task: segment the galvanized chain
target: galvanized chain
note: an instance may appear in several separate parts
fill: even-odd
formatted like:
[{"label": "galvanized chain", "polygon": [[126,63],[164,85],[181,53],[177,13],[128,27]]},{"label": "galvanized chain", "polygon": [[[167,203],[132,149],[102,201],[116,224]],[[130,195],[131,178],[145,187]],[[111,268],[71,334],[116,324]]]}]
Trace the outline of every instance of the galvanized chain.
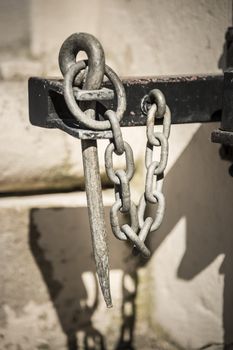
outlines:
[{"label": "galvanized chain", "polygon": [[[139,234],[139,238],[141,238],[144,242],[149,232],[157,230],[160,226],[164,217],[165,207],[165,199],[162,191],[164,172],[167,164],[169,147],[168,146],[168,139],[170,134],[171,118],[170,110],[166,103],[165,97],[161,91],[157,89],[155,89],[150,92],[149,97],[152,103],[151,107],[148,112],[147,119],[147,144],[145,158],[145,164],[147,169],[145,189],[145,193],[141,196],[138,207],[138,217],[140,229],[144,228],[147,222],[147,230],[143,231],[143,234]],[[146,209],[148,203],[157,205],[156,215],[154,219],[148,217],[144,220]],[[156,118],[163,118],[163,132],[155,132],[154,129]],[[153,152],[155,147],[160,147],[160,157],[159,161],[153,160]]]},{"label": "galvanized chain", "polygon": [[[105,154],[105,162],[106,172],[110,180],[114,183],[116,200],[111,209],[110,214],[110,220],[113,232],[116,237],[121,240],[129,240],[133,242],[135,254],[138,250],[144,257],[150,257],[150,252],[144,242],[149,232],[157,230],[161,223],[164,215],[165,205],[164,196],[162,192],[162,182],[167,161],[168,155],[168,139],[170,132],[171,117],[169,108],[166,105],[165,97],[160,90],[155,89],[151,91],[149,95],[152,105],[148,112],[147,125],[147,137],[148,139],[145,159],[147,170],[145,192],[142,196],[137,210],[134,203],[130,198],[130,191],[129,182],[132,178],[134,174],[134,163],[132,150],[128,143],[123,141],[122,135],[119,123],[113,111],[108,111],[104,114],[110,122],[112,127],[113,137],[106,149]],[[125,153],[126,159],[126,170],[114,170],[113,165],[113,152],[118,155]],[[145,212],[147,203],[158,204],[157,212],[155,219],[148,217],[144,220]],[[130,220],[130,224],[125,224],[120,226],[118,215],[119,211],[125,214],[129,214]],[[163,125],[163,132],[154,132],[155,118],[164,118]],[[161,147],[160,161],[153,161],[153,151],[154,147]]]},{"label": "galvanized chain", "polygon": [[[112,207],[110,211],[110,219],[112,230],[114,234],[118,239],[123,240],[127,240],[127,235],[123,232],[121,227],[119,221],[118,215],[119,211],[125,214],[129,214],[130,220],[130,226],[135,233],[137,233],[139,225],[138,224],[137,210],[136,206],[130,197],[130,187],[129,183],[132,178],[134,174],[135,169],[133,156],[133,152],[131,147],[128,143],[123,140],[122,134],[119,123],[117,120],[114,112],[109,110],[104,114],[109,120],[112,126],[113,137],[110,142],[106,149],[105,154],[105,164],[106,172],[110,180],[114,183],[115,195],[115,202]],[[125,154],[126,164],[126,170],[120,169],[114,171],[113,162],[113,153],[119,156]]]}]

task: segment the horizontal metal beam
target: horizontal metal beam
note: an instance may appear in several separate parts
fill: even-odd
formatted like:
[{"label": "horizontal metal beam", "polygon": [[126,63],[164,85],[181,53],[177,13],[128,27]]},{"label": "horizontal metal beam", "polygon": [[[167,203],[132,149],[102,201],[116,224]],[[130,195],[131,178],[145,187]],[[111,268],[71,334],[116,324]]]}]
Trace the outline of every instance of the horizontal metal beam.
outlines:
[{"label": "horizontal metal beam", "polygon": [[[223,81],[223,75],[200,75],[198,76],[151,77],[147,78],[130,78],[122,79],[125,88],[127,101],[127,109],[124,117],[121,122],[121,126],[141,126],[146,124],[146,115],[142,112],[141,103],[144,97],[153,89],[158,88],[164,93],[167,103],[171,109],[172,121],[173,124],[221,121],[222,105]],[[108,138],[112,136],[111,131],[101,132],[95,132],[85,129],[76,121],[67,108],[63,95],[63,89],[62,80],[56,79],[35,78],[29,78],[29,110],[30,120],[33,125],[48,128],[58,128],[78,138]],[[105,110],[110,108],[115,110],[116,104],[115,98],[113,101],[106,100],[97,102],[97,117],[101,120]],[[112,88],[108,82],[103,85],[108,88]]]}]

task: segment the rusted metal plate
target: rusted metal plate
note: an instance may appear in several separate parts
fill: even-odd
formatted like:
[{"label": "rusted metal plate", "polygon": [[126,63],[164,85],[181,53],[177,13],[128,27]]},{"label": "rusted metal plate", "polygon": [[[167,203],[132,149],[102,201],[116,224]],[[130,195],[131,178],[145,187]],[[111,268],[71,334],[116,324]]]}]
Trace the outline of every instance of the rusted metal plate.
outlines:
[{"label": "rusted metal plate", "polygon": [[[140,126],[146,124],[146,117],[142,111],[141,104],[142,99],[153,89],[158,88],[164,93],[167,103],[171,110],[173,124],[219,121],[221,120],[223,84],[223,75],[200,75],[196,76],[153,77],[131,78],[122,79],[126,93],[127,103],[127,110],[121,122],[121,126]],[[58,128],[70,134],[75,137],[83,139],[110,138],[112,135],[111,131],[94,131],[83,128],[70,113],[64,101],[62,80],[58,79],[47,79],[34,77],[29,79],[29,108],[30,120],[33,125],[48,128]],[[97,118],[103,121],[103,114],[108,109],[114,109],[116,105],[116,100],[97,101]],[[107,82],[104,87],[111,88],[110,84]]]}]

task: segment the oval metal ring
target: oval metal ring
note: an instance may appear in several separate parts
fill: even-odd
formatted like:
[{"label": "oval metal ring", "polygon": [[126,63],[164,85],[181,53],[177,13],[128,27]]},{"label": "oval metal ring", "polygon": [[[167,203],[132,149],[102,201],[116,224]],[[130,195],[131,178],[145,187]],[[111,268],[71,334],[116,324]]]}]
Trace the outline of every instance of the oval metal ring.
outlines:
[{"label": "oval metal ring", "polygon": [[[127,240],[127,237],[121,230],[117,213],[120,209],[122,205],[121,199],[118,199],[113,205],[111,208],[110,213],[110,219],[112,230],[115,236],[120,240]],[[134,232],[138,231],[139,224],[138,223],[137,208],[133,201],[132,203],[131,201],[130,212],[129,210],[131,224],[130,226]]]},{"label": "oval metal ring", "polygon": [[[99,41],[93,35],[86,33],[72,33],[63,43],[60,49],[59,54],[59,65],[63,76],[76,61],[76,56],[80,51],[84,51],[87,55],[89,64],[88,65],[88,73],[85,82],[85,89],[89,89],[90,87],[93,89],[99,89],[100,86],[103,80],[104,75],[105,57],[103,48]],[[80,75],[75,80],[75,85],[78,85],[78,80],[80,83]]]},{"label": "oval metal ring", "polygon": [[[168,143],[168,139],[161,133],[155,133],[154,136],[156,141],[157,139],[161,146],[160,154],[160,158],[158,167],[156,168],[155,169],[154,175],[157,175],[162,173],[165,169],[167,164],[168,158],[168,150],[169,148]],[[153,161],[153,153],[154,145],[149,144],[146,148],[145,161],[145,163],[147,168],[147,170]]]},{"label": "oval metal ring", "polygon": [[120,185],[115,185],[115,196],[117,201],[119,197],[120,198],[122,203],[122,207],[120,209],[121,212],[126,213],[130,211],[131,202],[130,195],[129,180],[128,182],[126,174],[124,170],[120,169],[121,170],[117,170],[115,174],[119,178],[120,182]]},{"label": "oval metal ring", "polygon": [[116,114],[115,112],[111,110],[107,110],[105,113],[106,118],[107,117],[111,124],[111,127],[113,135],[113,141],[115,145],[115,153],[118,155],[122,155],[124,152],[124,143],[120,126],[118,119],[116,118]]},{"label": "oval metal ring", "polygon": [[[145,220],[144,224],[140,231],[138,235],[138,238],[144,243],[150,231],[151,226],[153,222],[153,219],[151,217],[147,217]],[[141,249],[137,249],[139,248],[135,245],[133,248],[133,255],[138,255],[141,251]],[[124,227],[122,227],[122,230],[124,230]]]},{"label": "oval metal ring", "polygon": [[[152,140],[151,143],[152,143],[156,146],[159,146],[160,144],[158,140],[154,140],[154,132],[155,120],[156,116],[157,108],[156,104],[153,104],[150,109],[147,115],[147,136],[148,140]],[[169,138],[170,133],[171,117],[171,113],[169,108],[166,104],[166,109],[165,113],[163,117],[163,133],[166,138]]]},{"label": "oval metal ring", "polygon": [[129,225],[126,224],[122,226],[122,229],[125,234],[131,242],[133,242],[134,245],[145,258],[149,258],[151,254],[148,248],[145,246],[144,241],[142,241],[139,237]]},{"label": "oval metal ring", "polygon": [[[85,61],[79,61],[71,65],[67,71],[64,76],[64,84],[63,82],[64,90],[64,97],[67,105],[70,111],[75,118],[86,127],[90,129],[103,131],[104,130],[111,129],[111,124],[109,120],[102,121],[94,120],[87,116],[80,108],[76,102],[72,89],[75,78],[80,72],[83,69],[88,65]],[[114,71],[109,67],[105,64],[105,74],[112,83],[117,96],[117,105],[116,116],[119,122],[121,120],[126,109],[126,100],[125,91],[123,85],[121,81]]]},{"label": "oval metal ring", "polygon": [[[158,207],[156,212],[156,216],[151,227],[150,231],[154,231],[158,229],[162,222],[164,214],[165,208],[165,199],[163,193],[161,193],[158,191],[154,191],[153,194],[155,198],[156,202],[154,203],[158,203]],[[142,228],[144,224],[144,216],[146,208],[146,202],[145,195],[143,194],[140,199],[138,207],[138,215],[139,227]]]},{"label": "oval metal ring", "polygon": [[152,105],[156,103],[157,109],[155,113],[155,117],[160,118],[161,118],[164,116],[166,109],[166,102],[165,97],[161,90],[157,89],[154,89],[149,92],[149,97]]},{"label": "oval metal ring", "polygon": [[[110,142],[105,151],[105,166],[106,172],[109,178],[114,184],[118,185],[121,183],[120,182],[119,178],[115,175],[113,167],[113,161],[112,157],[114,150],[115,152],[115,147],[114,143]],[[134,173],[134,163],[133,152],[131,147],[128,143],[124,141],[125,154],[126,160],[126,177],[129,182],[132,178]]]},{"label": "oval metal ring", "polygon": [[159,165],[159,163],[155,161],[156,162],[152,162],[150,166],[148,167],[146,176],[145,195],[146,200],[151,203],[156,203],[157,201],[153,194],[153,189],[154,187],[156,191],[162,192],[163,181],[164,177],[162,172],[161,177],[157,176],[158,175],[154,176],[154,174],[156,169]]}]

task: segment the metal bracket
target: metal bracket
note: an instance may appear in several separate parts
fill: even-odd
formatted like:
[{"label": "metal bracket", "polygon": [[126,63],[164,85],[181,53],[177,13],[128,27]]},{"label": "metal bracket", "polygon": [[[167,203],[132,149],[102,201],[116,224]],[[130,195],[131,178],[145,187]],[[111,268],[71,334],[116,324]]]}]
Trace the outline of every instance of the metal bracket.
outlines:
[{"label": "metal bracket", "polygon": [[[233,147],[233,67],[233,27],[229,27],[226,33],[226,42],[225,46],[226,50],[226,65],[228,68],[224,73],[223,96],[223,109],[220,129],[214,131],[211,136],[212,142],[219,143],[228,147]],[[233,157],[232,160],[233,162]]]},{"label": "metal bracket", "polygon": [[211,136],[212,142],[233,146],[233,68],[230,68],[224,72],[223,96],[223,108],[221,121],[221,125],[220,129],[214,131]]},{"label": "metal bracket", "polygon": [[[172,120],[173,124],[220,121],[222,111],[223,75],[200,75],[196,76],[187,76],[136,78],[122,79],[126,93],[127,103],[127,110],[121,122],[121,126],[141,126],[146,124],[146,97],[150,90],[157,88],[162,91],[171,110]],[[77,138],[83,139],[112,138],[112,133],[110,130],[104,131],[93,131],[82,127],[71,114],[66,105],[63,94],[63,87],[61,79],[47,79],[34,77],[29,79],[29,110],[30,120],[33,125],[48,128],[58,128]],[[116,103],[115,98],[112,100],[108,99],[112,96],[112,92],[106,89],[105,100],[98,100],[96,108],[97,114],[97,118],[103,119],[104,112],[108,109],[113,109]],[[106,82],[103,87],[110,89],[111,87],[110,83]],[[81,99],[76,90],[74,91],[76,99]]]}]

